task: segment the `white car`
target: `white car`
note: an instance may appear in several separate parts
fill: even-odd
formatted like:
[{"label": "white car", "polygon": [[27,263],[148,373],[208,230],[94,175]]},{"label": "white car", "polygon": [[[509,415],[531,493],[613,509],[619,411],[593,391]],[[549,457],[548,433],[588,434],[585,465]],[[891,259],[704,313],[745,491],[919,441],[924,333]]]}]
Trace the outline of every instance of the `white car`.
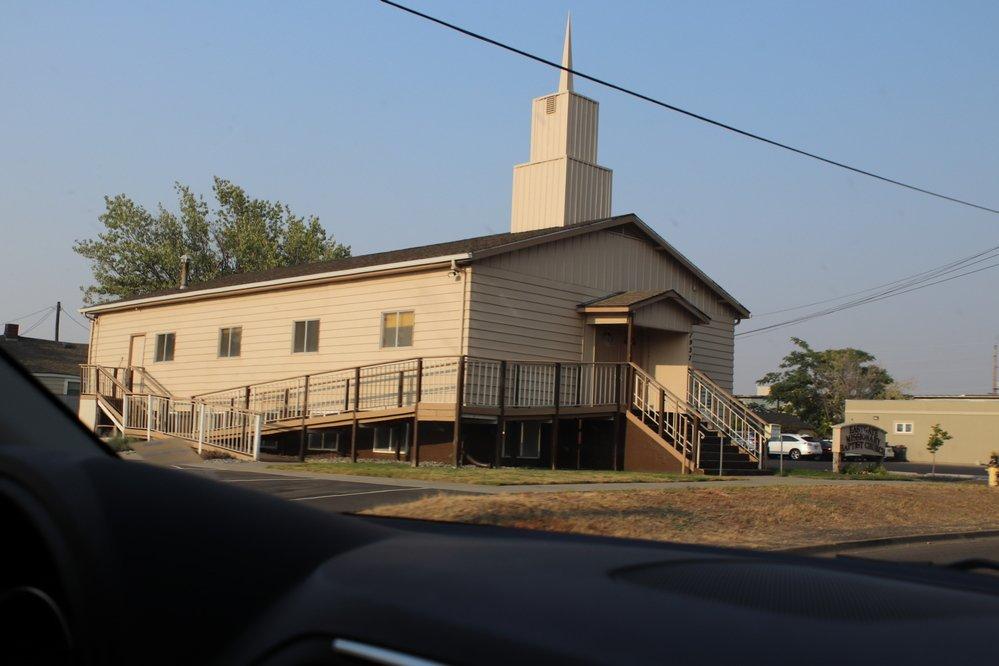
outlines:
[{"label": "white car", "polygon": [[780,440],[774,439],[768,442],[768,451],[770,456],[778,456],[783,455],[793,460],[797,460],[803,457],[819,457],[822,453],[821,441],[813,437],[794,434],[781,434]]}]

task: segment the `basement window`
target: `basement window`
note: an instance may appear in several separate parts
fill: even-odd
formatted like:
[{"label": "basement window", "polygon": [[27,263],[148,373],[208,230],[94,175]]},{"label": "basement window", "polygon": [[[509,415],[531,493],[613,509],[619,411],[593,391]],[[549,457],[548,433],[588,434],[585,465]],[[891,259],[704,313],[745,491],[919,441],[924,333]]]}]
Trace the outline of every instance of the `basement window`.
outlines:
[{"label": "basement window", "polygon": [[317,352],[319,341],[319,320],[304,320],[294,322],[294,333],[293,352],[298,353]]},{"label": "basement window", "polygon": [[241,341],[242,327],[228,327],[220,329],[218,355],[220,357],[239,357],[241,354]]},{"label": "basement window", "polygon": [[377,425],[374,428],[373,451],[383,453],[407,453],[409,440],[409,422]]},{"label": "basement window", "polygon": [[894,425],[894,430],[895,434],[913,434],[913,423],[909,422],[896,422]]},{"label": "basement window", "polygon": [[155,357],[154,358],[155,362],[165,362],[174,360],[175,340],[175,333],[163,333],[157,334],[156,339]]},{"label": "basement window", "polygon": [[381,344],[382,348],[399,347],[408,347],[413,345],[415,315],[414,311],[397,311],[383,313]]}]

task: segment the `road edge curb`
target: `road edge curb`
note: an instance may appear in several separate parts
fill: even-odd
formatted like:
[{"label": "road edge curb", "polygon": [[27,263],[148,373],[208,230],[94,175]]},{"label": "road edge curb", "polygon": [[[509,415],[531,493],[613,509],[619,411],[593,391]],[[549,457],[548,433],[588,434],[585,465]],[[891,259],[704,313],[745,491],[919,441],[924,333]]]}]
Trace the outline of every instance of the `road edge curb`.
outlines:
[{"label": "road edge curb", "polygon": [[911,543],[957,540],[999,536],[999,529],[960,532],[949,532],[906,536],[888,537],[866,540],[860,540],[791,548],[772,551],[789,554],[818,554],[840,550],[856,550]]}]

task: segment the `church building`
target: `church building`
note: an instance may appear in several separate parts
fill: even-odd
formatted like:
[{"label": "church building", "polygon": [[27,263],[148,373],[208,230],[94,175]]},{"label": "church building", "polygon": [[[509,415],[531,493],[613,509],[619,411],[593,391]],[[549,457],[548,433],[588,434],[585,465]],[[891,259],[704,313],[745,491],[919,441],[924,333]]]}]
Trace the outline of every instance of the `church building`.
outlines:
[{"label": "church building", "polygon": [[[149,436],[181,436],[202,450],[214,448],[242,457],[334,455],[484,465],[530,465],[695,471],[723,464],[727,469],[759,468],[766,426],[733,397],[734,328],[750,311],[634,213],[612,215],[612,170],[598,164],[598,102],[574,92],[571,72],[561,71],[557,92],[532,100],[529,162],[514,167],[510,232],[215,279],[82,309],[92,323],[88,363],[83,367],[80,417],[96,429],[114,429]],[[571,26],[567,25],[562,66],[571,68]]]}]

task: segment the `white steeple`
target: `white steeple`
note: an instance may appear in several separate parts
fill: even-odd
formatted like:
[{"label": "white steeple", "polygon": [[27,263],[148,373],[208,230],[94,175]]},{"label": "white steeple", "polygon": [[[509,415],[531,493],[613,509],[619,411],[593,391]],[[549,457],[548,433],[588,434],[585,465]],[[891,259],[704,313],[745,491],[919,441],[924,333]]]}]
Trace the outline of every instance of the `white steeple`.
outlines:
[{"label": "white steeple", "polygon": [[[561,226],[610,216],[612,171],[597,165],[598,103],[573,91],[573,76],[561,69],[557,93],[533,99],[530,162],[514,166],[511,231],[521,231]],[[567,18],[561,66],[572,69],[571,17]]]}]

